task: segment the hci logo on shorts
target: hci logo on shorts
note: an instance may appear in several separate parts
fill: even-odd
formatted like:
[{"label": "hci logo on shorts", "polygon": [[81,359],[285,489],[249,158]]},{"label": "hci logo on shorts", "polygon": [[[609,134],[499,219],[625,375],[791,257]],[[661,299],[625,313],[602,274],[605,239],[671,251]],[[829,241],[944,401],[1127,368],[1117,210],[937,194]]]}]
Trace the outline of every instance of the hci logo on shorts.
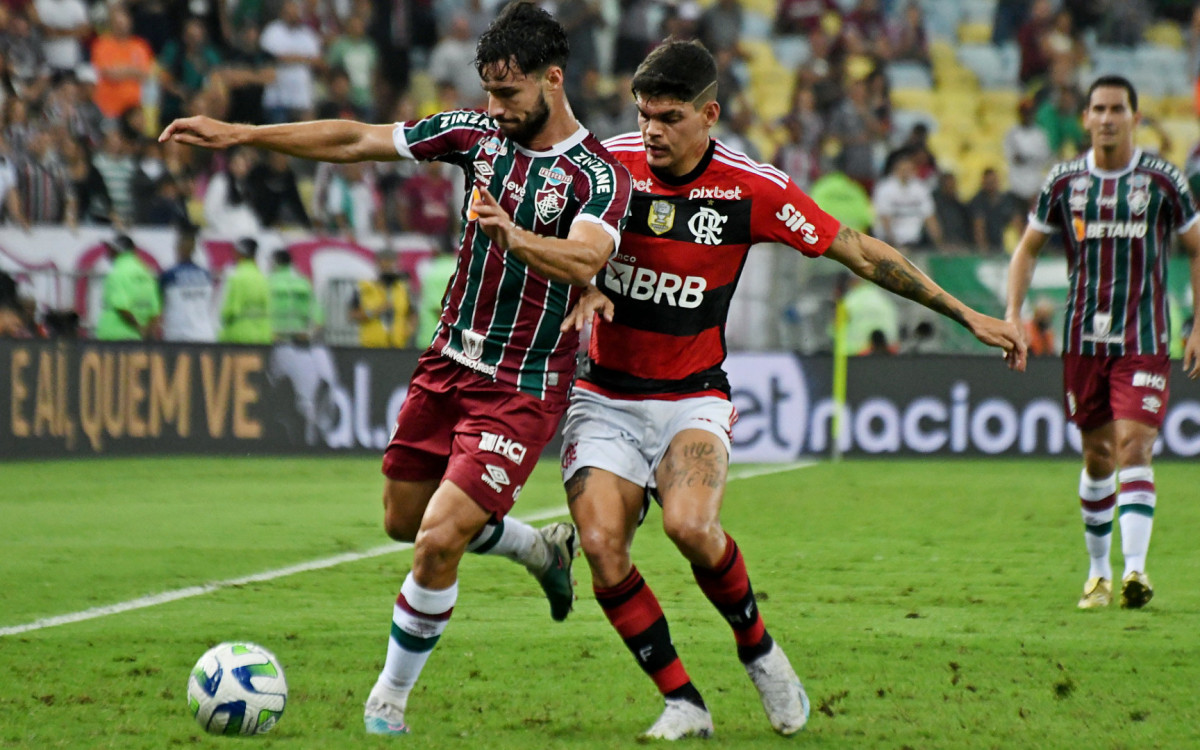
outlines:
[{"label": "hci logo on shorts", "polygon": [[484,431],[481,435],[479,446],[481,451],[489,451],[503,456],[518,465],[522,463],[527,451],[524,445],[514,440],[509,439],[503,436]]}]

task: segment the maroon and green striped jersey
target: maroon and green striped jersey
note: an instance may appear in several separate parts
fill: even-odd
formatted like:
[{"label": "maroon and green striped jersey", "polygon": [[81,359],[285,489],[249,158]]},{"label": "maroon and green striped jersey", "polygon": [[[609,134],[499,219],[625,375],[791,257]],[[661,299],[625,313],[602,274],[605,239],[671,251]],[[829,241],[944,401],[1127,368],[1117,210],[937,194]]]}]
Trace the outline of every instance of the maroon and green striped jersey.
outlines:
[{"label": "maroon and green striped jersey", "polygon": [[[423,160],[441,160],[464,169],[468,194],[472,187],[487,188],[517,225],[546,237],[566,238],[574,221],[595,221],[619,244],[632,189],[629,174],[584,127],[547,151],[531,151],[508,139],[489,116],[480,111],[449,111],[419,121],[396,124],[393,141],[401,156]],[[430,348],[464,366],[538,398],[564,400],[574,369],[579,334],[559,332],[560,325],[578,299],[581,290],[566,283],[548,280],[496,245],[481,229],[464,217],[457,266],[443,298],[443,311]]]},{"label": "maroon and green striped jersey", "polygon": [[1170,327],[1166,291],[1167,256],[1171,247],[1171,234],[1185,232],[1199,217],[1195,200],[1181,172],[1167,161],[1137,149],[1126,169],[1107,172],[1096,167],[1093,152],[1053,167],[1029,216],[1031,227],[1046,234],[1060,233],[1068,259],[1069,285],[1063,340],[1065,353],[1101,356],[1166,354],[1169,350]]}]

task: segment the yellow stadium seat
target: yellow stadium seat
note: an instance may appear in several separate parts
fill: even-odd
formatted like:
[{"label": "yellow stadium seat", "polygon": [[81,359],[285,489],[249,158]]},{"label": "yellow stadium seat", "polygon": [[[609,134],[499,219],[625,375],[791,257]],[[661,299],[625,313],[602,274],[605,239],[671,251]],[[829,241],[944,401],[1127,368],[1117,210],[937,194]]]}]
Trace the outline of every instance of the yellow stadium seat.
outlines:
[{"label": "yellow stadium seat", "polygon": [[890,94],[893,106],[897,108],[908,109],[926,112],[933,112],[935,108],[935,95],[932,90],[918,89],[893,89]]},{"label": "yellow stadium seat", "polygon": [[1145,41],[1151,44],[1165,46],[1174,49],[1181,49],[1184,45],[1183,33],[1177,24],[1163,21],[1146,28],[1144,35]]},{"label": "yellow stadium seat", "polygon": [[991,24],[984,22],[965,22],[958,25],[958,37],[960,42],[965,44],[974,43],[991,43],[992,29]]}]

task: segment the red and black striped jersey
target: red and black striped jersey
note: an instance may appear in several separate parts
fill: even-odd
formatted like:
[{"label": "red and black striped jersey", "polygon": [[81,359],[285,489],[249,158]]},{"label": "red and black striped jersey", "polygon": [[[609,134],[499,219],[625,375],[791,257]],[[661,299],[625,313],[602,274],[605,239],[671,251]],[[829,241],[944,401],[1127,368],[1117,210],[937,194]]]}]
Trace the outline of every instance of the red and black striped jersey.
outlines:
[{"label": "red and black striped jersey", "polygon": [[713,139],[696,169],[679,178],[649,168],[640,133],[611,138],[603,144],[632,175],[634,191],[620,249],[597,278],[597,286],[613,300],[615,310],[612,323],[596,318],[580,386],[616,398],[677,398],[702,394],[729,397],[728,379],[721,366],[726,356],[725,327],[731,300],[751,245],[763,242],[784,243],[813,258],[820,255],[831,245],[841,224],[818,207],[787,175],[772,166],[761,164]]},{"label": "red and black striped jersey", "polygon": [[[547,237],[566,238],[575,221],[592,221],[605,228],[618,246],[631,191],[629,174],[582,125],[572,136],[545,151],[531,151],[508,139],[489,116],[480,111],[450,111],[395,126],[393,135],[398,154],[421,160],[435,159],[458,165],[467,173],[467,188],[486,187],[517,225]],[[564,400],[575,368],[578,333],[560,333],[559,326],[580,297],[580,290],[570,284],[545,279],[492,241],[474,222],[464,220],[457,266],[443,298],[443,311],[430,348],[464,366],[541,399]]]},{"label": "red and black striped jersey", "polygon": [[1193,196],[1181,172],[1170,163],[1138,149],[1125,169],[1108,172],[1097,167],[1091,150],[1084,156],[1053,167],[1029,216],[1030,226],[1045,234],[1060,233],[1068,261],[1069,285],[1063,340],[1065,353],[1105,356],[1166,354],[1169,350],[1169,317],[1166,293],[1167,258],[1173,233],[1186,231],[1199,217]]}]

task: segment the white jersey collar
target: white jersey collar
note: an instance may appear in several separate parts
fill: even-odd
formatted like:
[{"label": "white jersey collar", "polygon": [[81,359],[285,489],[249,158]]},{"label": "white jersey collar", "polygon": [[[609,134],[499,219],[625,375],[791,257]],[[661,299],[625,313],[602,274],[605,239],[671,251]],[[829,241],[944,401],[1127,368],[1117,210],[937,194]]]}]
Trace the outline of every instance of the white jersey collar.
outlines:
[{"label": "white jersey collar", "polygon": [[589,135],[589,131],[580,123],[577,130],[565,139],[555,144],[548,149],[543,151],[535,151],[522,146],[513,142],[517,151],[523,154],[534,158],[559,156],[578,145]]},{"label": "white jersey collar", "polygon": [[1089,171],[1094,175],[1101,178],[1110,179],[1118,178],[1133,171],[1139,162],[1143,151],[1139,148],[1135,148],[1130,161],[1125,167],[1117,170],[1103,170],[1097,167],[1095,159],[1094,149],[1089,149],[1086,155],[1086,164]]}]

